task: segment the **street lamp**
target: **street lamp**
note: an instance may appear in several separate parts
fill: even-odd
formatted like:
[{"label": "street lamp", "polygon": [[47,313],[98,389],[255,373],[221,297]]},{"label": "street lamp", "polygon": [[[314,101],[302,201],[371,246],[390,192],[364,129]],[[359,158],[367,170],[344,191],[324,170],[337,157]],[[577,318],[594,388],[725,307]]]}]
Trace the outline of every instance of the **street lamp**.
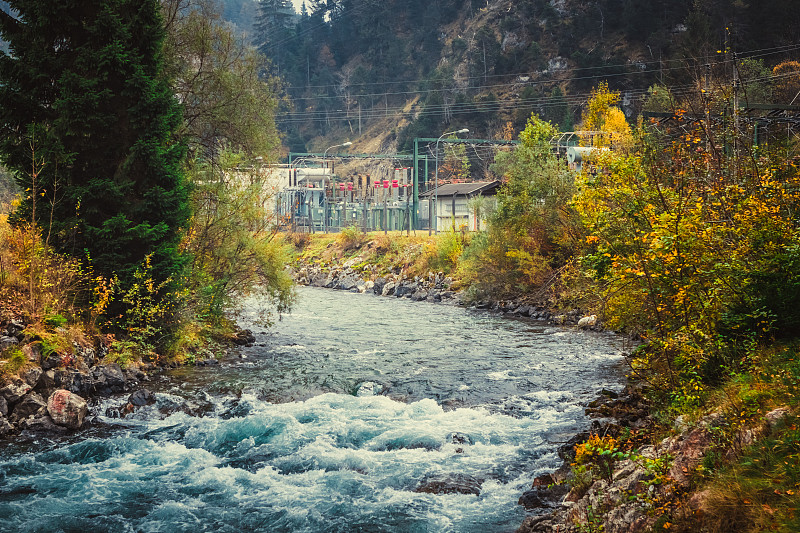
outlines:
[{"label": "street lamp", "polygon": [[326,148],[323,154],[323,166],[322,189],[322,193],[325,203],[323,212],[324,220],[324,226],[326,234],[327,232],[327,220],[328,216],[327,211],[327,198],[325,190],[325,169],[327,169],[327,162],[326,160],[328,151],[333,148],[342,147],[347,147],[352,145],[352,142],[348,141],[341,144],[334,145]]},{"label": "street lamp", "polygon": [[[438,175],[439,159],[438,148],[440,140],[445,136],[454,134],[469,133],[469,129],[465,128],[459,130],[450,132],[445,132],[437,139],[436,146],[436,155],[435,178],[434,201],[434,212],[438,207]],[[436,212],[433,218],[433,224],[435,227],[435,233],[438,233],[438,222]],[[429,226],[429,236],[431,233],[431,229]],[[430,205],[429,208],[429,213],[430,212]]]}]

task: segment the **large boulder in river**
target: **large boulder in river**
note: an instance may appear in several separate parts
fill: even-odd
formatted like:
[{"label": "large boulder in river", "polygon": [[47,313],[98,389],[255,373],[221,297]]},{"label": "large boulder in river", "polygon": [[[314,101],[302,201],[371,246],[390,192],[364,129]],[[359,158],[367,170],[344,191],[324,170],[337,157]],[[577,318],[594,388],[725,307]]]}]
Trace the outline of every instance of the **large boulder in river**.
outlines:
[{"label": "large boulder in river", "polygon": [[47,402],[47,410],[54,423],[72,429],[79,429],[83,424],[88,411],[88,406],[86,401],[81,397],[65,389],[58,389],[51,394]]},{"label": "large boulder in river", "polygon": [[154,394],[150,391],[146,389],[139,389],[131,394],[128,399],[128,403],[134,406],[139,407],[152,404],[156,402],[156,398]]}]

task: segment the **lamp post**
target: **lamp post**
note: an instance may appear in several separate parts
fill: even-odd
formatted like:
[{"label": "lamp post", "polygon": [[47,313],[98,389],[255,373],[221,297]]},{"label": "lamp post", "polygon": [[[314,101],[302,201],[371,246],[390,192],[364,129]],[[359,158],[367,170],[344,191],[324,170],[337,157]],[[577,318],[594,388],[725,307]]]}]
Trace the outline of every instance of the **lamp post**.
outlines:
[{"label": "lamp post", "polygon": [[327,169],[327,154],[330,149],[340,147],[344,147],[351,146],[352,142],[348,141],[341,144],[334,145],[326,148],[323,154],[323,168],[322,189],[322,193],[324,200],[324,207],[323,211],[324,223],[325,232],[327,233],[328,229],[327,222],[328,218],[327,209],[327,198],[325,190],[325,169]]},{"label": "lamp post", "polygon": [[[438,207],[438,176],[439,158],[438,149],[439,143],[443,137],[454,134],[469,133],[469,129],[466,128],[455,131],[443,133],[437,140],[436,145],[436,156],[435,177],[434,200],[434,212]],[[436,212],[433,217],[433,221],[432,223],[435,227],[435,233],[438,233],[438,222]],[[431,229],[429,226],[429,236],[431,233]],[[430,205],[429,208],[429,213],[430,212]]]}]

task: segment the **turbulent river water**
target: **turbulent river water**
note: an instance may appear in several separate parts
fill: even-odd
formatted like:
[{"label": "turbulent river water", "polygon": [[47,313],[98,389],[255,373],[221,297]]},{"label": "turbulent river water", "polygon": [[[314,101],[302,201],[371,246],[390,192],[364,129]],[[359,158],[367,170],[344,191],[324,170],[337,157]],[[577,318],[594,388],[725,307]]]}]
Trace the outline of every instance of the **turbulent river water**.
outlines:
[{"label": "turbulent river water", "polygon": [[[621,340],[611,335],[558,328],[523,319],[510,319],[460,307],[301,287],[295,311],[267,331],[258,327],[255,308],[241,321],[256,332],[257,344],[231,356],[218,367],[183,367],[145,385],[156,393],[157,402],[123,419],[106,416],[126,398],[112,398],[95,406],[97,418],[90,429],[59,440],[43,439],[0,443],[0,531],[9,532],[417,532],[511,532],[525,515],[516,502],[533,478],[558,466],[556,451],[560,442],[589,425],[582,408],[603,388],[620,389],[623,373]],[[418,492],[430,485],[467,484],[480,494]]]}]

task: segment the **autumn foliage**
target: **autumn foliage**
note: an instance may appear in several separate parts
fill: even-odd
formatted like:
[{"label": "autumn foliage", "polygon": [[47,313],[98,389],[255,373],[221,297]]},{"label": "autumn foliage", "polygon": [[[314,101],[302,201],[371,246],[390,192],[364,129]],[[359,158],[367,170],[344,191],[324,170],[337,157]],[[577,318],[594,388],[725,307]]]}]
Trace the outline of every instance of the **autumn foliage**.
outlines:
[{"label": "autumn foliage", "polygon": [[639,129],[635,152],[624,154],[609,152],[600,158],[596,171],[583,173],[574,203],[588,231],[582,265],[598,284],[598,296],[609,325],[640,334],[649,342],[638,361],[640,374],[681,402],[698,403],[706,386],[745,364],[747,348],[775,337],[796,334],[800,325],[800,278],[795,267],[800,259],[796,212],[800,206],[800,177],[795,160],[786,158],[781,146],[753,147],[739,139],[735,152],[730,145],[731,131],[706,131],[699,125],[694,126],[679,114],[671,126],[657,130]]}]

